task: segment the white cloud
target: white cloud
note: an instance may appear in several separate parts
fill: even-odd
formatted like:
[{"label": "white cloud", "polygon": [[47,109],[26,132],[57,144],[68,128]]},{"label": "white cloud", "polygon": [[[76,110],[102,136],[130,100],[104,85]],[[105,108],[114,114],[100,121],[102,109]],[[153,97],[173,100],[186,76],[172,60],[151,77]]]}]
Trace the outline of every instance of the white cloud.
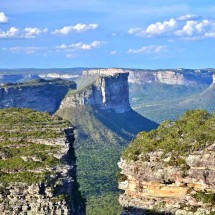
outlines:
[{"label": "white cloud", "polygon": [[174,30],[177,26],[177,22],[174,18],[171,19],[167,21],[161,22],[157,22],[148,26],[149,27],[143,28],[133,28],[129,29],[128,33],[131,34],[133,34],[137,36],[143,36],[147,37],[159,35],[166,34]]},{"label": "white cloud", "polygon": [[215,21],[210,20],[206,19],[199,21],[195,21],[191,20],[187,21],[186,22],[182,29],[176,31],[175,34],[175,35],[180,36],[190,36],[195,37],[197,36],[204,37],[205,34],[210,34],[211,30],[214,29],[215,25]]},{"label": "white cloud", "polygon": [[84,43],[82,42],[70,44],[71,45],[62,44],[58,46],[56,46],[56,49],[63,49],[67,51],[70,50],[78,49],[81,50],[91,50],[91,49],[99,47],[103,42],[101,41],[93,41],[93,42],[86,44],[88,43]]},{"label": "white cloud", "polygon": [[166,21],[153,23],[148,26],[144,28],[130,28],[128,31],[129,34],[141,37],[154,37],[161,36],[170,37],[174,37],[176,36],[181,38],[190,39],[201,39],[207,37],[213,37],[213,32],[215,32],[215,20],[200,17],[200,16],[188,14],[187,15],[178,17],[179,18],[172,18]]},{"label": "white cloud", "polygon": [[194,20],[200,19],[201,17],[196,15],[190,14],[186,14],[188,15],[181,16],[176,19],[180,21]]},{"label": "white cloud", "polygon": [[8,21],[8,17],[4,14],[6,13],[0,12],[0,23],[7,23]]},{"label": "white cloud", "polygon": [[27,54],[33,54],[37,51],[43,49],[47,49],[44,47],[35,47],[31,46],[27,47],[16,46],[14,47],[4,48],[1,50],[5,51],[9,51],[13,53],[18,53],[23,52]]},{"label": "white cloud", "polygon": [[19,29],[15,27],[11,27],[9,30],[5,31],[0,30],[0,38],[9,38],[18,37],[19,35]]},{"label": "white cloud", "polygon": [[144,46],[139,49],[130,49],[126,52],[129,54],[136,54],[151,53],[159,53],[167,51],[167,47],[165,46]]},{"label": "white cloud", "polygon": [[12,27],[8,30],[4,31],[0,30],[0,38],[34,38],[39,35],[43,33],[47,33],[48,31],[48,30],[46,27],[45,29],[41,29],[34,27],[28,27],[22,30],[19,29],[15,27]]},{"label": "white cloud", "polygon": [[56,30],[52,32],[52,34],[65,35],[67,35],[72,32],[84,32],[90,30],[94,30],[98,28],[98,24],[83,24],[79,23],[73,26],[72,25],[70,26],[64,26],[64,27],[60,29],[56,29]]},{"label": "white cloud", "polygon": [[24,29],[23,32],[23,37],[26,38],[34,38],[39,35],[43,33],[47,33],[48,31],[48,29],[47,28],[43,29],[41,29],[34,27],[28,27]]}]

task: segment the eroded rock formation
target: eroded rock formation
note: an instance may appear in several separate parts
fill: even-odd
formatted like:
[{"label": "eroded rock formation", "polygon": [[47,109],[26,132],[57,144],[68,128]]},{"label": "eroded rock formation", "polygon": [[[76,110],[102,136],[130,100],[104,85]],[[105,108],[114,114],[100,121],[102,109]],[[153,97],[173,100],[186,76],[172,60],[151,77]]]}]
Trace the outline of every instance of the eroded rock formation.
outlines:
[{"label": "eroded rock formation", "polygon": [[[208,115],[202,111],[193,111],[174,123],[168,123],[164,124],[157,129],[148,134],[144,133],[139,135],[134,143],[129,147],[118,165],[121,170],[121,174],[119,178],[119,188],[125,192],[119,196],[119,201],[125,210],[123,215],[131,214],[134,215],[155,214],[152,212],[157,212],[157,214],[192,215],[198,215],[215,214],[215,154],[214,117],[208,118]],[[154,147],[156,150],[149,149],[149,147]],[[172,148],[171,149],[171,144],[175,144]],[[132,156],[129,160],[127,156]],[[147,140],[149,141],[147,146]]]},{"label": "eroded rock formation", "polygon": [[76,83],[68,81],[64,81],[59,79],[47,81],[42,79],[36,79],[38,80],[28,82],[21,84],[2,84],[0,87],[0,108],[8,108],[12,107],[25,108],[29,108],[40,111],[44,111],[48,112],[53,113],[57,110],[62,100],[67,93],[69,89],[76,89]]},{"label": "eroded rock formation", "polygon": [[101,109],[108,110],[112,110],[118,113],[122,113],[126,112],[130,110],[129,97],[128,77],[128,73],[113,73],[112,75],[106,76],[99,76],[96,81],[95,81],[82,89],[76,91],[72,91],[68,93],[68,94],[62,102],[60,108],[61,109],[68,107],[75,107],[79,106],[88,105],[95,106]]},{"label": "eroded rock formation", "polygon": [[161,83],[173,85],[182,85],[203,84],[211,84],[212,82],[212,77],[213,73],[209,71],[205,70],[188,70],[184,69],[166,70],[142,70],[122,69],[110,68],[108,69],[100,69],[84,70],[83,73],[84,76],[101,75],[109,75],[119,73],[129,73],[128,83],[142,84],[151,83],[157,82],[155,83]]},{"label": "eroded rock formation", "polygon": [[[0,124],[1,132],[0,137],[1,141],[0,152],[0,214],[3,215],[52,215],[85,215],[85,204],[79,192],[76,177],[76,168],[75,164],[76,160],[73,146],[74,138],[74,129],[70,127],[68,122],[63,120],[58,117],[52,117],[46,113],[41,113],[26,109],[4,109],[0,111],[1,125]],[[66,137],[64,137],[64,128],[65,132]]]}]

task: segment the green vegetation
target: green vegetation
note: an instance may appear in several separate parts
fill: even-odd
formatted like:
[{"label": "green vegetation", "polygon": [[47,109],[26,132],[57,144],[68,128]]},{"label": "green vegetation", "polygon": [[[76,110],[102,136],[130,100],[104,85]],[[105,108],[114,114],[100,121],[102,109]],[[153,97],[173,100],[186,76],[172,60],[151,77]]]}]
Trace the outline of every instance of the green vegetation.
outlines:
[{"label": "green vegetation", "polygon": [[114,193],[108,193],[100,196],[93,196],[89,197],[87,207],[87,214],[92,215],[120,215],[122,210],[121,206],[115,203],[118,202],[118,194]]},{"label": "green vegetation", "polygon": [[44,86],[48,84],[53,85],[51,84],[60,85],[74,89],[76,88],[76,86],[75,82],[59,79],[56,79],[48,80],[37,78],[39,79],[35,79],[21,83],[22,82],[18,83],[11,83],[7,84],[9,83],[4,84],[4,87],[8,88],[13,87],[31,87],[40,86]]},{"label": "green vegetation", "polygon": [[215,95],[214,90],[210,86],[210,90],[207,89],[209,85],[203,84],[184,86],[186,85],[172,85],[157,83],[151,83],[143,85],[135,84],[130,84],[130,99],[132,108],[139,113],[152,120],[158,123],[168,119],[171,120],[175,120],[188,110],[193,109],[205,109],[211,112],[214,110],[215,104]]},{"label": "green vegetation", "polygon": [[210,204],[214,205],[215,203],[215,193],[209,192],[208,193],[199,191],[200,192],[197,192],[194,196],[194,198],[198,200],[199,201],[201,201],[205,204],[209,203]]},{"label": "green vegetation", "polygon": [[[32,183],[46,180],[48,178],[47,173],[44,168],[56,166],[60,161],[52,155],[59,151],[59,146],[51,144],[46,145],[44,141],[51,142],[53,138],[64,137],[63,129],[69,126],[69,123],[57,116],[52,117],[50,114],[42,112],[38,112],[28,109],[9,108],[9,109],[0,109],[0,140],[1,138],[0,147],[0,179],[1,183],[20,182]],[[37,143],[37,139],[43,142],[41,143]]]},{"label": "green vegetation", "polygon": [[215,114],[211,115],[206,111],[202,110],[192,110],[186,112],[180,119],[174,122],[169,121],[165,121],[155,130],[148,132],[149,133],[143,132],[139,133],[136,139],[134,139],[130,145],[123,153],[123,158],[130,160],[137,160],[140,158],[140,154],[143,160],[145,155],[149,152],[157,150],[163,150],[164,155],[171,152],[171,158],[169,162],[170,165],[182,166],[186,169],[185,162],[182,157],[188,155],[191,151],[204,149],[206,145],[213,144],[215,139]]},{"label": "green vegetation", "polygon": [[[138,132],[143,130],[148,131],[157,127],[157,124],[145,118],[133,111],[123,114],[117,114],[113,112],[102,111],[94,107],[82,106],[81,107],[58,110],[56,114],[68,120],[77,127],[75,147],[77,159],[77,165],[78,181],[82,192],[87,199],[87,215],[102,214],[108,214],[113,215],[117,213],[118,209],[113,208],[119,208],[119,204],[117,199],[118,193],[117,173],[118,171],[117,163],[120,158],[120,154],[130,140],[135,137]],[[113,200],[108,206],[104,206],[106,200],[105,197],[107,195],[112,196]],[[93,198],[93,202],[94,203],[89,199]]]}]

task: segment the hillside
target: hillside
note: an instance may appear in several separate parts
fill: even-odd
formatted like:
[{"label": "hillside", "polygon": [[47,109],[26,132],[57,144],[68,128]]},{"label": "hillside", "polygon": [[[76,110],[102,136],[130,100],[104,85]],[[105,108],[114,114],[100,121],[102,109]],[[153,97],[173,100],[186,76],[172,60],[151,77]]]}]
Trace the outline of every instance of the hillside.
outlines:
[{"label": "hillside", "polygon": [[130,96],[131,106],[134,110],[150,119],[159,123],[167,119],[172,120],[176,119],[183,114],[186,110],[193,109],[205,109],[212,113],[215,110],[214,97],[215,92],[214,84],[208,85],[193,85],[189,86],[183,85],[178,85],[156,84],[147,84],[143,86],[136,84],[131,84],[130,87]]},{"label": "hillside", "polygon": [[123,153],[121,160],[118,164],[121,169],[119,180],[119,188],[125,191],[120,196],[119,201],[126,211],[122,214],[143,214],[143,212],[150,214],[186,214],[199,215],[214,214],[215,208],[215,179],[214,175],[215,155],[214,149],[215,145],[215,114],[211,115],[206,111],[200,110],[188,111],[175,122],[167,121],[163,122],[157,129],[149,132],[140,132]]}]

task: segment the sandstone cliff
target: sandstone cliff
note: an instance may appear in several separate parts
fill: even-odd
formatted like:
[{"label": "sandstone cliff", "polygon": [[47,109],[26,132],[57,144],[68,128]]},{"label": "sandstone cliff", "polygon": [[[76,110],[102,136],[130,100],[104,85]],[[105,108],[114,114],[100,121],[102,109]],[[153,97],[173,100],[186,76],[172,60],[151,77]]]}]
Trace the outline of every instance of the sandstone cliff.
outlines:
[{"label": "sandstone cliff", "polygon": [[126,112],[130,110],[129,97],[128,77],[128,73],[115,73],[108,76],[100,76],[92,83],[82,89],[75,91],[70,91],[60,105],[60,109],[71,107],[76,107],[86,105],[96,106],[100,109],[107,110],[112,110],[118,113],[122,113]]},{"label": "sandstone cliff", "polygon": [[[84,202],[79,192],[76,177],[76,169],[75,162],[76,162],[73,145],[74,139],[74,129],[70,127],[68,122],[63,120],[58,117],[51,117],[49,114],[36,112],[28,109],[2,109],[0,112],[1,127],[0,137],[1,141],[0,150],[0,215],[16,215],[20,214],[31,215],[85,215]],[[66,136],[64,138],[64,130]],[[65,139],[67,140],[65,144]]]},{"label": "sandstone cliff", "polygon": [[[210,117],[203,111],[192,111],[174,123],[165,123],[156,130],[146,134],[140,134],[130,147],[128,148],[120,162],[118,164],[121,170],[119,181],[119,188],[125,191],[120,196],[119,201],[125,210],[123,214],[153,214],[153,212],[180,215],[202,215],[215,213],[215,173],[214,169],[215,161],[215,153],[214,116]],[[167,129],[171,130],[168,133]]]},{"label": "sandstone cliff", "polygon": [[119,73],[129,73],[129,77],[128,79],[129,83],[141,84],[152,83],[161,83],[173,85],[184,85],[203,84],[211,84],[212,82],[212,77],[213,73],[211,71],[203,70],[188,70],[184,69],[168,70],[143,70],[137,69],[139,70],[125,69],[117,69],[113,68],[113,69],[109,68],[111,69],[100,69],[84,70],[82,75],[86,76],[99,75],[109,75]]},{"label": "sandstone cliff", "polygon": [[36,80],[32,81],[21,84],[2,84],[0,87],[0,108],[18,107],[21,108],[29,108],[40,111],[44,111],[48,112],[53,113],[57,110],[62,100],[67,93],[69,89],[76,89],[76,83],[68,81],[64,81],[59,79],[48,81],[41,79]]}]

